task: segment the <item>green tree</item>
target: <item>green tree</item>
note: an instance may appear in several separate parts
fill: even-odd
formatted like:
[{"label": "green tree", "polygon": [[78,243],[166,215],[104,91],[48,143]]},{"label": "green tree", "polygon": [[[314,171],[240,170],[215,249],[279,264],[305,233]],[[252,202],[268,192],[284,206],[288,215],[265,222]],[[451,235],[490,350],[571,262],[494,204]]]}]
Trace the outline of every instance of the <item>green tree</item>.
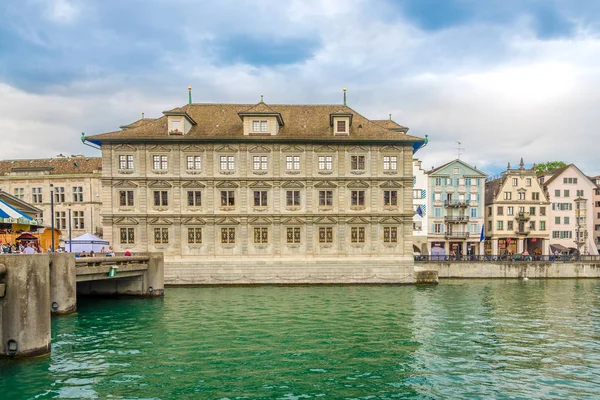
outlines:
[{"label": "green tree", "polygon": [[566,162],[560,161],[549,161],[545,163],[536,164],[536,173],[539,174],[555,169],[560,168],[567,166]]}]

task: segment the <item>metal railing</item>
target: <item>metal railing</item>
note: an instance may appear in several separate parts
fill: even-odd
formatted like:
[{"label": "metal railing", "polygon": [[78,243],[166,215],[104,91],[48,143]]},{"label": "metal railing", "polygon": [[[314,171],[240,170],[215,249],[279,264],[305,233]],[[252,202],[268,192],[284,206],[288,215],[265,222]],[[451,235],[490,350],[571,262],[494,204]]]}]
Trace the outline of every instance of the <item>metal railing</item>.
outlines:
[{"label": "metal railing", "polygon": [[446,222],[468,222],[469,220],[469,216],[445,216],[444,218]]},{"label": "metal railing", "polygon": [[448,200],[444,201],[444,206],[447,207],[467,207],[468,205],[468,201],[464,200]]},{"label": "metal railing", "polygon": [[582,255],[578,256],[574,255],[530,255],[515,254],[511,255],[427,255],[418,255],[414,256],[414,261],[424,263],[431,262],[435,263],[440,262],[459,262],[463,263],[482,262],[564,262],[600,262],[600,256],[592,255]]},{"label": "metal railing", "polygon": [[467,232],[452,232],[448,233],[449,232],[445,233],[445,238],[450,239],[466,239],[469,237],[469,233]]}]

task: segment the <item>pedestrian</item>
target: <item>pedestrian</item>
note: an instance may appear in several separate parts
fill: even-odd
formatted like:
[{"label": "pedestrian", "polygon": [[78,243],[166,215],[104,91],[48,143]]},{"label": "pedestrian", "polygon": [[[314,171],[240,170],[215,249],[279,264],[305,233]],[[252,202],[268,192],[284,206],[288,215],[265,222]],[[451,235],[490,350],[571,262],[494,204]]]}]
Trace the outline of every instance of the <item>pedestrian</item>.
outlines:
[{"label": "pedestrian", "polygon": [[33,247],[29,244],[23,250],[23,254],[35,254],[35,251]]}]

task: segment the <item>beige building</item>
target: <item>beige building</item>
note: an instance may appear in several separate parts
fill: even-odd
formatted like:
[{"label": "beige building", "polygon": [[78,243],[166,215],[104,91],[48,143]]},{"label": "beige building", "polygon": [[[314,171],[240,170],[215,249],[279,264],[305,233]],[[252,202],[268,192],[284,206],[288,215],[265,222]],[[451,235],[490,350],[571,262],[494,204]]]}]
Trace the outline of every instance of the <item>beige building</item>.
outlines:
[{"label": "beige building", "polygon": [[594,189],[593,204],[594,227],[593,238],[597,249],[600,253],[600,176],[596,176],[589,178],[594,182],[596,186],[595,191]]},{"label": "beige building", "polygon": [[544,191],[537,178],[535,168],[525,169],[522,158],[518,169],[511,169],[509,164],[507,170],[497,179],[487,180],[485,188],[485,217],[486,221],[485,232],[485,253],[491,255],[521,254],[527,252],[531,255],[549,255],[549,227],[548,223],[550,203]]},{"label": "beige building", "polygon": [[[0,189],[26,202],[30,203],[43,211],[43,224],[51,227],[53,217],[56,228],[60,229],[62,233],[61,240],[68,239],[69,217],[69,208],[71,212],[72,237],[76,237],[85,233],[91,233],[97,236],[102,236],[102,227],[100,215],[101,205],[101,179],[102,162],[101,158],[90,158],[82,156],[65,157],[61,155],[55,158],[47,159],[19,160],[0,160]],[[53,185],[54,209],[54,217],[51,212],[51,185]]]},{"label": "beige building", "polygon": [[255,105],[233,104],[191,104],[165,112],[163,117],[138,121],[117,131],[88,137],[88,141],[102,146],[102,189],[104,238],[112,242],[116,251],[160,251],[165,253],[167,283],[175,284],[363,282],[413,282],[412,223],[412,155],[424,140],[406,134],[408,129],[390,120],[377,121],[369,120],[345,105],[268,105],[261,101]]}]

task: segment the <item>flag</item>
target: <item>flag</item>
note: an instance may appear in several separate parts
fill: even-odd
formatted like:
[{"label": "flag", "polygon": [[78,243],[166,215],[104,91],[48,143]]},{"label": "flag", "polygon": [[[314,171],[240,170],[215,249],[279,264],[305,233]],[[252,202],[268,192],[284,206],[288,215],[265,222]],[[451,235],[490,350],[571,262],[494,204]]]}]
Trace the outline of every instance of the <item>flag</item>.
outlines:
[{"label": "flag", "polygon": [[423,217],[423,212],[420,205],[419,205],[416,211],[419,216],[422,217]]},{"label": "flag", "polygon": [[484,241],[485,235],[484,229],[485,225],[486,224],[482,223],[482,227],[480,237],[480,242]]}]

